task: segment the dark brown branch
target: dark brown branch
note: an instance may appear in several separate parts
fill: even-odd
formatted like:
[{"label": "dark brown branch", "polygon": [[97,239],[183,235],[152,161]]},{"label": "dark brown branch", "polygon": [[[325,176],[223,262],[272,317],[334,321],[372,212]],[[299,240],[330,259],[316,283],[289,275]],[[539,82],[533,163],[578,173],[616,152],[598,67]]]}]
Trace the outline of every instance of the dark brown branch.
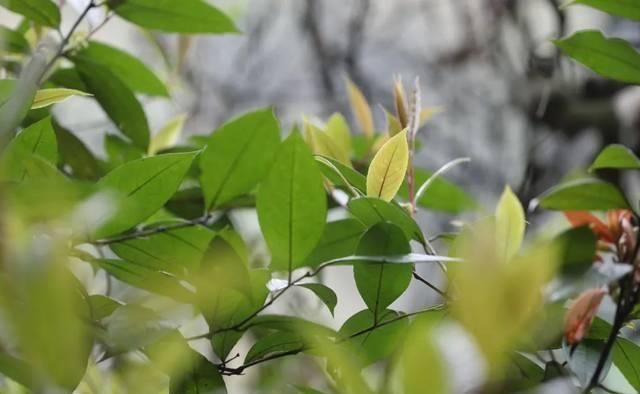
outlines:
[{"label": "dark brown branch", "polygon": [[437,287],[422,277],[414,270],[413,275],[414,278],[424,284],[431,289],[437,293],[441,296],[446,299],[448,299],[448,295],[442,290]]}]

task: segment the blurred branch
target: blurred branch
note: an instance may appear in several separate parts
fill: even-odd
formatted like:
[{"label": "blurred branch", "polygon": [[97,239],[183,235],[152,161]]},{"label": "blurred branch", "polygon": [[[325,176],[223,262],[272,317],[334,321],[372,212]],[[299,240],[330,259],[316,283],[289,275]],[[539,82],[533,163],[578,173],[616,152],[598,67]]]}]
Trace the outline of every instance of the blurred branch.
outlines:
[{"label": "blurred branch", "polygon": [[315,0],[307,0],[302,21],[311,42],[311,46],[316,55],[316,59],[318,63],[319,70],[322,87],[326,95],[332,97],[335,92],[335,88],[332,77],[333,71],[333,66],[335,57],[323,40],[319,25],[319,8],[322,2]]}]

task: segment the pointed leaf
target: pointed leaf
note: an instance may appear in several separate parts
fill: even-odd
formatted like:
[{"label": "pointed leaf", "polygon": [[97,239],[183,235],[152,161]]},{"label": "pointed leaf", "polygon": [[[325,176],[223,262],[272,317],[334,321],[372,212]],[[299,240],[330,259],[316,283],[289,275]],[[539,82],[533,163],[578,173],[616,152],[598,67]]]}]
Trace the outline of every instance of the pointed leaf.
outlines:
[{"label": "pointed leaf", "polygon": [[353,112],[363,134],[369,138],[373,138],[375,128],[371,109],[366,99],[360,90],[349,78],[347,81],[347,91]]},{"label": "pointed leaf", "polygon": [[372,161],[367,176],[367,195],[370,197],[377,197],[389,202],[394,198],[401,186],[407,171],[409,152],[406,130],[395,136],[388,140],[378,152]]},{"label": "pointed leaf", "polygon": [[636,390],[640,391],[640,347],[636,344],[626,339],[620,337],[616,340],[613,352],[613,362],[620,370],[627,380]]},{"label": "pointed leaf", "polygon": [[48,89],[37,90],[31,109],[38,109],[47,107],[54,104],[62,102],[71,97],[76,96],[90,96],[92,95],[78,90],[63,88],[54,88]]},{"label": "pointed leaf", "polygon": [[622,145],[613,144],[606,147],[597,157],[589,169],[591,171],[602,169],[640,169],[640,159],[628,148]]},{"label": "pointed leaf", "polygon": [[344,117],[339,113],[334,113],[327,122],[326,129],[327,135],[337,144],[341,151],[346,152],[347,157],[350,157],[352,150],[351,134],[349,126]]},{"label": "pointed leaf", "polygon": [[241,195],[252,191],[255,187],[266,175],[277,151],[280,137],[278,122],[271,110],[259,110],[239,117],[226,124],[212,134],[208,141],[207,146],[200,160],[200,166],[202,170],[201,183],[205,195],[207,208],[215,208]]},{"label": "pointed leaf", "polygon": [[50,0],[0,0],[0,5],[14,12],[22,15],[40,25],[56,28],[60,23],[60,13],[58,7]]},{"label": "pointed leaf", "polygon": [[304,142],[298,132],[294,131],[281,146],[269,174],[260,187],[257,197],[257,206],[259,222],[267,243],[272,253],[272,266],[277,270],[289,271],[300,266],[315,247],[322,236],[326,219],[327,204],[320,171],[309,149]]},{"label": "pointed leaf", "polygon": [[595,179],[588,178],[569,182],[555,187],[546,192],[538,198],[541,207],[548,209],[568,211],[566,210],[606,210],[619,208],[628,209],[629,205],[627,201],[618,188],[611,184]]},{"label": "pointed leaf", "polygon": [[381,222],[390,222],[401,228],[404,232],[407,238],[415,240],[423,244],[426,242],[423,234],[419,226],[406,210],[391,202],[387,202],[378,198],[364,197],[353,199],[348,203],[349,212],[366,226],[369,227]]},{"label": "pointed leaf", "polygon": [[306,138],[314,154],[331,158],[345,165],[349,166],[351,165],[349,156],[349,152],[343,149],[326,133],[317,127],[309,123],[305,123],[305,132]]},{"label": "pointed leaf", "polygon": [[525,216],[524,211],[520,202],[508,185],[504,191],[498,203],[496,210],[496,248],[498,255],[504,262],[509,261],[512,257],[518,253],[523,242],[525,229]]},{"label": "pointed leaf", "polygon": [[159,131],[151,139],[148,152],[151,156],[162,150],[170,148],[174,146],[180,138],[186,118],[185,114],[179,115],[171,120]]},{"label": "pointed leaf", "polygon": [[58,145],[60,157],[59,162],[61,166],[68,166],[71,170],[71,175],[75,178],[94,181],[98,179],[101,173],[97,160],[93,154],[81,140],[70,131],[58,124],[54,123],[54,129]]},{"label": "pointed leaf", "polygon": [[302,287],[311,290],[327,307],[333,316],[338,300],[334,291],[330,288],[325,285],[318,283],[306,283],[298,285],[298,287]]},{"label": "pointed leaf", "polygon": [[334,185],[343,187],[346,189],[356,188],[362,194],[366,189],[366,177],[354,169],[343,164],[333,159],[327,157],[317,156],[316,158],[317,162],[321,164],[320,168],[324,176]]},{"label": "pointed leaf", "polygon": [[633,1],[621,1],[599,0],[573,0],[568,4],[580,4],[592,7],[613,15],[638,21],[640,18],[640,4]]},{"label": "pointed leaf", "polygon": [[52,164],[57,163],[58,149],[55,132],[51,123],[51,118],[47,117],[23,130],[9,143],[0,160],[2,179],[20,182],[26,177],[26,167],[30,157],[34,155],[38,156]]}]

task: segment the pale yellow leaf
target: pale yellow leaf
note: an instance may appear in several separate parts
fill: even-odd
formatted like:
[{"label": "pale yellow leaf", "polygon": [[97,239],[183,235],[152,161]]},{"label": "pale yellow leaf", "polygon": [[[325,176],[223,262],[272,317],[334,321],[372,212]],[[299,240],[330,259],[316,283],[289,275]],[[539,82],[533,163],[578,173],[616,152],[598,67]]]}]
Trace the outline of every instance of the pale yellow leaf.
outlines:
[{"label": "pale yellow leaf", "polygon": [[349,155],[352,151],[352,143],[349,125],[341,114],[335,112],[329,119],[326,126],[326,132],[329,137],[345,152]]},{"label": "pale yellow leaf", "polygon": [[91,96],[91,94],[80,91],[79,90],[63,88],[54,88],[50,89],[42,89],[37,91],[34,100],[32,104],[31,109],[37,109],[46,107],[54,104],[59,103],[73,96]]},{"label": "pale yellow leaf", "polygon": [[434,117],[436,115],[444,111],[444,109],[440,107],[429,107],[422,109],[420,113],[420,127],[421,127]]},{"label": "pale yellow leaf", "polygon": [[525,228],[525,215],[522,205],[509,186],[507,186],[504,191],[498,203],[495,214],[496,218],[496,246],[497,254],[504,262],[508,261],[516,255],[520,249],[524,238]]},{"label": "pale yellow leaf", "polygon": [[178,141],[183,129],[184,123],[187,117],[186,114],[181,114],[171,120],[159,131],[151,139],[148,151],[149,155],[153,155],[162,150],[173,147]]},{"label": "pale yellow leaf", "polygon": [[348,152],[344,150],[328,135],[318,127],[307,121],[306,120],[304,125],[305,135],[305,140],[310,147],[314,154],[328,157],[336,160],[348,166],[351,166],[351,164]]},{"label": "pale yellow leaf", "polygon": [[396,114],[396,118],[399,122],[401,126],[401,129],[407,127],[409,122],[409,118],[408,109],[406,101],[406,95],[401,79],[396,79],[394,83],[394,102]]},{"label": "pale yellow leaf", "polygon": [[403,128],[401,123],[396,116],[385,110],[386,117],[387,121],[387,132],[390,137],[392,137],[400,132]]},{"label": "pale yellow leaf", "polygon": [[367,137],[372,138],[374,134],[375,130],[372,111],[366,99],[361,91],[351,80],[347,79],[347,89],[352,109],[355,117],[362,131]]},{"label": "pale yellow leaf", "polygon": [[407,171],[408,163],[409,151],[407,139],[407,131],[404,130],[395,136],[389,139],[376,154],[370,165],[366,183],[368,196],[377,197],[390,202],[395,196],[401,186]]}]

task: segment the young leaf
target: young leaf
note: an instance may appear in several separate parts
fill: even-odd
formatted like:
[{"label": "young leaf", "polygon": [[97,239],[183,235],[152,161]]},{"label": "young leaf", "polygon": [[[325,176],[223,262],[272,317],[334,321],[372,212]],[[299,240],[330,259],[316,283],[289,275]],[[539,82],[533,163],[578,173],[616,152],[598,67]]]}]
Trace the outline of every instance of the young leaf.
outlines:
[{"label": "young leaf", "polygon": [[523,242],[525,230],[525,216],[524,211],[520,202],[508,185],[504,191],[500,199],[496,209],[496,229],[497,253],[503,262],[509,261],[512,257],[518,253]]},{"label": "young leaf", "polygon": [[616,340],[613,352],[613,362],[620,370],[631,386],[640,392],[640,349],[638,345],[626,339],[620,337]]},{"label": "young leaf", "polygon": [[58,7],[50,0],[0,0],[0,5],[14,12],[22,15],[40,25],[56,28],[60,23],[60,13]]},{"label": "young leaf", "polygon": [[246,364],[266,357],[270,355],[286,352],[290,352],[299,349],[302,351],[304,344],[300,334],[288,332],[282,332],[276,331],[257,341],[248,351],[244,361]]},{"label": "young leaf", "polygon": [[2,178],[8,180],[19,182],[25,179],[27,167],[27,163],[32,155],[36,155],[53,164],[57,163],[58,153],[58,148],[55,134],[51,122],[51,118],[45,118],[20,132],[16,136],[9,144],[3,153],[0,161]]},{"label": "young leaf", "polygon": [[423,234],[420,228],[413,218],[404,209],[393,203],[376,198],[366,197],[352,199],[348,204],[348,210],[353,216],[362,222],[365,226],[370,227],[381,222],[390,222],[401,228],[404,232],[407,238],[415,240],[423,244],[426,242]]},{"label": "young leaf", "polygon": [[[408,287],[412,277],[413,269],[413,264],[355,264],[354,269],[354,276],[357,288],[364,301],[373,314],[376,324],[382,312],[398,298]],[[362,237],[357,248],[357,254],[362,255],[376,256],[383,255],[402,255],[412,252],[409,242],[404,233],[400,228],[390,223],[379,223],[370,228]]]},{"label": "young leaf", "polygon": [[298,285],[298,287],[302,287],[307,289],[315,293],[318,298],[326,305],[332,315],[334,314],[335,309],[338,300],[336,295],[334,291],[330,288],[325,285],[318,283],[307,283]]},{"label": "young leaf", "polygon": [[107,68],[132,91],[153,96],[169,97],[169,93],[165,85],[148,66],[137,58],[118,48],[102,43],[94,41],[90,41],[88,45],[80,50],[76,56],[80,58],[84,58],[92,62],[100,64]]},{"label": "young leaf", "polygon": [[321,238],[325,227],[327,204],[320,171],[311,153],[298,132],[294,131],[281,146],[269,174],[260,187],[257,196],[257,208],[260,225],[267,243],[272,253],[272,267],[277,270],[291,271],[302,264]]},{"label": "young leaf", "polygon": [[347,81],[347,91],[353,112],[362,132],[367,138],[372,139],[375,132],[375,128],[371,109],[366,99],[361,91],[349,78]]},{"label": "young leaf", "polygon": [[395,196],[401,186],[407,171],[409,151],[406,130],[388,140],[378,152],[372,161],[367,174],[367,195],[370,197],[377,197],[390,202]]},{"label": "young leaf", "polygon": [[37,90],[31,109],[38,109],[47,107],[54,104],[62,102],[69,98],[73,96],[92,96],[89,94],[78,90],[63,88],[54,88],[48,89]]},{"label": "young leaf", "polygon": [[305,132],[306,138],[314,154],[331,158],[347,166],[351,166],[349,152],[343,149],[327,134],[322,130],[310,123],[305,123]]},{"label": "young leaf", "polygon": [[580,4],[592,7],[613,15],[638,21],[640,18],[640,4],[633,1],[620,1],[598,0],[573,0],[568,4]]},{"label": "young leaf", "polygon": [[159,131],[151,139],[148,152],[151,156],[162,150],[173,147],[177,142],[181,134],[187,116],[184,114],[176,117],[171,120]]},{"label": "young leaf", "polygon": [[202,170],[201,181],[208,209],[214,209],[227,202],[243,194],[250,192],[266,175],[277,151],[280,138],[280,133],[278,123],[272,111],[267,109],[247,114],[233,120],[223,126],[209,137],[207,146],[200,160],[200,166]]},{"label": "young leaf", "polygon": [[328,119],[326,127],[326,133],[349,158],[352,151],[351,134],[349,126],[343,116],[339,113],[335,113]]},{"label": "young leaf", "polygon": [[640,82],[640,55],[627,41],[617,38],[607,38],[601,32],[592,30],[578,32],[570,37],[555,41],[556,46],[560,48],[564,53],[604,77],[624,82],[639,84]]},{"label": "young leaf", "polygon": [[336,258],[349,256],[355,253],[359,240],[367,228],[359,221],[355,219],[345,219],[327,223],[324,233],[322,237],[315,248],[306,260],[304,265],[312,267],[317,266],[323,263]]},{"label": "young leaf", "polygon": [[172,0],[108,0],[108,5],[119,16],[146,29],[168,32],[196,34],[201,33],[234,33],[238,31],[231,19],[221,11],[202,0],[181,0],[179,6]]},{"label": "young leaf", "polygon": [[87,87],[89,92],[93,94],[100,105],[118,128],[139,148],[146,151],[149,144],[150,132],[144,109],[131,90],[112,72],[105,66],[83,58],[73,58],[82,80]]},{"label": "young leaf", "polygon": [[179,187],[196,154],[192,153],[181,153],[177,154],[169,154],[136,160],[125,164],[115,169],[99,181],[97,185],[99,189],[113,191],[119,199],[116,213],[107,219],[106,223],[93,235],[95,239],[111,236],[127,230],[151,216],[167,202]]},{"label": "young leaf", "polygon": [[606,147],[597,157],[589,169],[591,171],[602,169],[640,169],[640,159],[628,148],[622,145],[613,144]]},{"label": "young leaf", "polygon": [[352,168],[345,165],[333,159],[327,157],[317,156],[316,158],[317,162],[321,164],[320,168],[323,174],[332,184],[343,187],[348,190],[355,187],[361,194],[366,190],[366,177]]},{"label": "young leaf", "polygon": [[559,210],[585,210],[590,211],[605,210],[621,208],[625,209],[629,208],[628,202],[619,190],[614,185],[595,179],[588,178],[569,182],[555,187],[546,192],[538,198],[541,207],[548,209]]}]

